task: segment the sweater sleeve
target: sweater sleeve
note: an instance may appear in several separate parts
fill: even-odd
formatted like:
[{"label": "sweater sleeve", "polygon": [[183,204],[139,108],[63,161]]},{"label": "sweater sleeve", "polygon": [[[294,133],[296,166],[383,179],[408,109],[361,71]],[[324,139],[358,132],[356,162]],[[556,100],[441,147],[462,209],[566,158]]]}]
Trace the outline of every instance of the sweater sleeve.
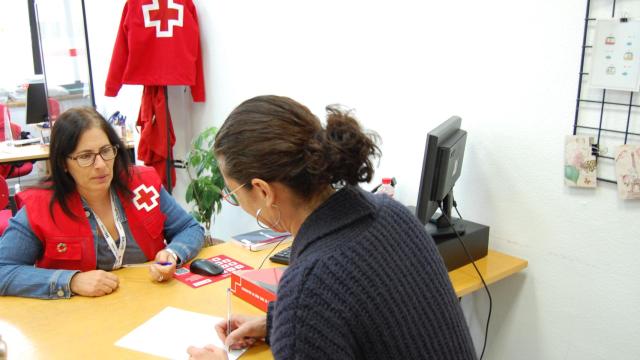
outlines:
[{"label": "sweater sleeve", "polygon": [[279,294],[279,299],[276,303],[271,326],[267,326],[270,344],[275,359],[337,359],[353,359],[359,357],[354,353],[358,347],[353,336],[353,329],[349,320],[348,301],[340,289],[340,284],[326,274],[311,270],[297,272],[291,279],[292,283],[301,285],[286,289],[287,294]]},{"label": "sweater sleeve", "polygon": [[194,102],[205,102],[205,90],[203,68],[201,42],[199,28],[198,18],[195,6],[191,3],[191,7],[193,16],[196,26],[198,30],[197,45],[197,57],[195,65],[196,69],[195,68],[196,74],[195,84],[190,87],[192,96]]},{"label": "sweater sleeve", "polygon": [[276,301],[272,301],[268,303],[268,307],[266,317],[266,330],[267,334],[265,338],[266,345],[270,345],[270,334],[272,329],[273,319],[273,312],[275,307]]},{"label": "sweater sleeve", "polygon": [[107,77],[105,87],[105,96],[113,97],[117,95],[122,85],[122,81],[129,54],[129,51],[127,39],[127,28],[126,24],[128,11],[128,1],[124,7],[118,32],[112,55],[110,66]]}]

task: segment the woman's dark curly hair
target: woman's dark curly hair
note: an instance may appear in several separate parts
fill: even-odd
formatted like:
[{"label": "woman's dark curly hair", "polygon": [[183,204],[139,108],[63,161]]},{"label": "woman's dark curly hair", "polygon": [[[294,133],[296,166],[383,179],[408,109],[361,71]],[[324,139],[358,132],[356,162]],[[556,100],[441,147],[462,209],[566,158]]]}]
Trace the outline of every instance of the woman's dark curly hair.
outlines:
[{"label": "woman's dark curly hair", "polygon": [[228,117],[217,134],[214,147],[215,154],[224,158],[225,170],[226,174],[237,181],[251,187],[250,179],[259,178],[266,181],[277,181],[286,185],[307,200],[329,185],[353,185],[371,180],[374,173],[372,158],[380,156],[380,151],[376,143],[379,137],[374,133],[365,133],[349,112],[341,110],[337,107],[327,107],[326,127],[303,105],[289,98],[271,95],[252,98],[239,105]]}]

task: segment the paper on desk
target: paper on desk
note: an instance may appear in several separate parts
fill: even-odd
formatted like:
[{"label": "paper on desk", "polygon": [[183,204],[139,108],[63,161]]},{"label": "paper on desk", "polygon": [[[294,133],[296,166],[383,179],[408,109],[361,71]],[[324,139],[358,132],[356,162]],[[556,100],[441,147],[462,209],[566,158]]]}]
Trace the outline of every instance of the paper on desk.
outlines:
[{"label": "paper on desk", "polygon": [[[114,345],[170,359],[188,359],[187,349],[190,345],[201,347],[210,344],[223,348],[223,344],[213,326],[224,319],[171,307],[167,307],[116,342]],[[231,350],[228,355],[230,360],[236,360],[246,350]]]}]

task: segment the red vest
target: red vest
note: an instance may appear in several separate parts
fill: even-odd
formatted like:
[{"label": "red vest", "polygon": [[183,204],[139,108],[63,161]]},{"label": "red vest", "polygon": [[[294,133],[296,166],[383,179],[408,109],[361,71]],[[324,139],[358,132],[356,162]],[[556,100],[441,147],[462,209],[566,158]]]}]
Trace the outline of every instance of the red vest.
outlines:
[{"label": "red vest", "polygon": [[[77,270],[86,271],[95,270],[97,265],[94,238],[88,218],[88,212],[85,213],[80,196],[76,192],[67,197],[67,203],[71,211],[77,218],[73,219],[66,215],[58,203],[53,206],[53,219],[49,210],[50,200],[53,194],[53,190],[37,189],[29,189],[19,194],[19,200],[26,208],[28,221],[33,232],[42,243],[44,251],[42,257],[36,262],[36,266],[41,268]],[[136,166],[132,168],[132,178],[129,184],[129,188],[134,194],[132,199],[119,195],[130,230],[136,242],[146,256],[148,260],[154,259],[157,252],[165,247],[163,230],[166,217],[160,210],[159,198],[161,186],[161,182],[154,169]]]}]

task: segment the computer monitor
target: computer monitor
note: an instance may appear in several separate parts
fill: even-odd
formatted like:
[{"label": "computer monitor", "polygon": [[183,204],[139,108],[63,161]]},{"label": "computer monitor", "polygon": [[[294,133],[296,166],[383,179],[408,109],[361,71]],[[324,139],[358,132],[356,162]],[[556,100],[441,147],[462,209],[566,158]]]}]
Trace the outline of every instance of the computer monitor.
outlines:
[{"label": "computer monitor", "polygon": [[[416,216],[426,227],[428,232],[435,238],[456,237],[455,233],[452,229],[448,219],[452,220],[454,228],[462,236],[465,231],[463,223],[451,216],[451,212],[453,204],[453,188],[461,173],[466,141],[466,131],[460,129],[461,125],[461,117],[454,116],[439,125],[428,133],[426,143],[416,211]],[[434,221],[432,218],[439,207],[444,214]]]},{"label": "computer monitor", "polygon": [[39,14],[37,1],[33,0],[28,0],[29,17],[34,68],[34,78],[29,82],[27,90],[26,107],[26,118],[25,122],[28,124],[37,124],[44,123],[48,128],[49,122],[48,93],[45,68],[43,58],[43,52],[41,39]]},{"label": "computer monitor", "polygon": [[28,84],[27,92],[26,113],[26,124],[37,124],[49,121],[48,99],[45,82],[41,81],[37,81]]}]

